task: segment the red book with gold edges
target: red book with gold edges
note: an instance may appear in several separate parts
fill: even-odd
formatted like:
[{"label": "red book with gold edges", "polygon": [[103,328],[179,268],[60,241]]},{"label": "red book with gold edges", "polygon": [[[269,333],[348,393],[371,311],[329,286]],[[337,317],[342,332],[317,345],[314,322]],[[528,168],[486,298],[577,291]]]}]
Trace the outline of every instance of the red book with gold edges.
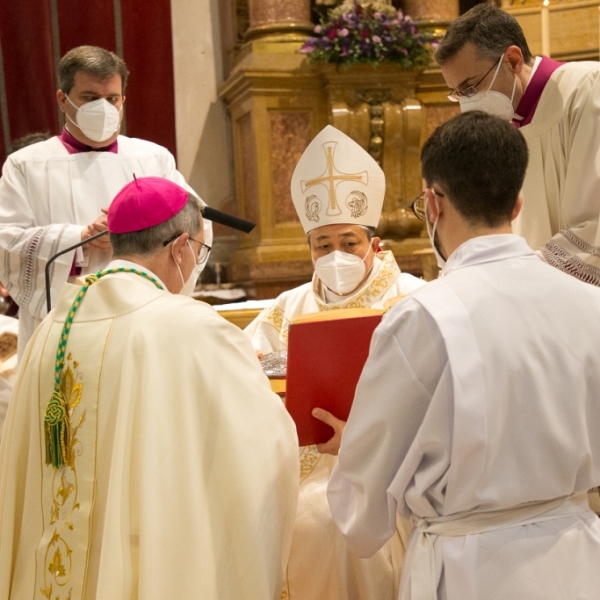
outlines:
[{"label": "red book with gold edges", "polygon": [[333,429],[312,416],[311,412],[316,407],[327,410],[339,419],[347,420],[354,397],[357,384],[368,355],[373,332],[382,319],[383,310],[369,309],[341,309],[304,315],[293,320],[289,330],[286,387],[286,407],[296,423],[300,446],[323,443],[333,437]]}]

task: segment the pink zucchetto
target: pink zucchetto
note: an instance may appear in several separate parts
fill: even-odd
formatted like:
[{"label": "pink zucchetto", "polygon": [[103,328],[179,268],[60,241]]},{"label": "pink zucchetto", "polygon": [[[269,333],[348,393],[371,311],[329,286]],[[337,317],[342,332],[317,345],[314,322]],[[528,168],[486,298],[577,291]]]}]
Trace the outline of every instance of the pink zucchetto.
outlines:
[{"label": "pink zucchetto", "polygon": [[150,228],[168,220],[182,210],[188,200],[188,192],[178,185],[166,179],[157,177],[136,178],[121,189],[115,197],[110,206],[107,215],[107,227],[109,232],[115,234],[129,233]]}]

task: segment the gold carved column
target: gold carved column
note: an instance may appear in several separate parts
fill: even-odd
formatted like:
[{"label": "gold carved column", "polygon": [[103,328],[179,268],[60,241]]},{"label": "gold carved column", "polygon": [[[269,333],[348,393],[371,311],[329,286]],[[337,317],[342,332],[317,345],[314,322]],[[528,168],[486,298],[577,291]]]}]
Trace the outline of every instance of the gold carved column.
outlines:
[{"label": "gold carved column", "polygon": [[292,31],[311,32],[313,27],[310,18],[310,0],[248,0],[249,9],[250,27],[247,33],[247,40],[278,34],[289,35]]},{"label": "gold carved column", "polygon": [[297,162],[310,141],[327,123],[326,103],[321,81],[317,72],[298,51],[313,28],[310,18],[310,0],[249,0],[250,26],[229,77],[220,88],[220,95],[228,106],[231,116],[233,133],[237,210],[239,215],[259,224],[251,234],[240,236],[238,249],[232,257],[228,270],[228,279],[246,287],[249,297],[264,298],[271,297],[311,279],[313,269],[305,236],[292,203],[290,191],[291,176]]}]

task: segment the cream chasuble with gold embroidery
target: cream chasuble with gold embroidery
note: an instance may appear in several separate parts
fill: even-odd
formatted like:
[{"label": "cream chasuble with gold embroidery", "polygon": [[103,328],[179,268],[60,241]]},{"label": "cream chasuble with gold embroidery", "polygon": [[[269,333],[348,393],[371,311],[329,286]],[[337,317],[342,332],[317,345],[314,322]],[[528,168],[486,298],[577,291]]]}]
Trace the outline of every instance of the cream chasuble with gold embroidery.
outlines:
[{"label": "cream chasuble with gold embroidery", "polygon": [[[370,559],[359,559],[352,554],[334,523],[326,498],[326,490],[330,475],[337,461],[337,456],[319,454],[315,446],[300,447],[300,496],[282,600],[360,600],[365,599],[396,600],[407,539],[412,525],[407,521],[398,520],[396,533],[389,542]],[[377,253],[372,271],[365,284],[355,293],[338,302],[326,303],[321,283],[315,275],[312,282],[283,293],[244,330],[251,338],[253,346],[265,353],[286,348],[289,323],[297,315],[342,308],[382,308],[387,300],[405,295],[426,283],[410,275],[401,273],[391,251]]]},{"label": "cream chasuble with gold embroidery", "polygon": [[59,386],[68,406],[70,463],[58,468],[45,463],[44,418],[54,385],[55,356],[62,327],[79,287],[65,285],[56,309],[38,327],[24,356],[0,447],[0,600],[114,600],[279,599],[297,499],[297,441],[294,427],[279,398],[272,393],[246,337],[205,304],[157,289],[153,283],[131,272],[107,275],[91,286],[77,310],[68,340]]},{"label": "cream chasuble with gold embroidery", "polygon": [[336,302],[326,302],[322,285],[315,273],[311,282],[285,292],[275,299],[273,304],[263,310],[252,323],[248,325],[244,332],[251,337],[253,347],[265,353],[286,349],[288,330],[292,318],[298,315],[343,308],[383,308],[386,300],[406,295],[426,282],[401,272],[391,251],[383,251],[376,255],[373,268],[366,282],[354,293]]}]

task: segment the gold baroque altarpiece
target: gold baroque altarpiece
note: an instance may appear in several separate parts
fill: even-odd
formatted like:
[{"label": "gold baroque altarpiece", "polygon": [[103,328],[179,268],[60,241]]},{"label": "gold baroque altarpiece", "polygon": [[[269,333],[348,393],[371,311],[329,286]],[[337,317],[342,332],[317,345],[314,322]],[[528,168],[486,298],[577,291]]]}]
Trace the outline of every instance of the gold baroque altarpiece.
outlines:
[{"label": "gold baroque altarpiece", "polygon": [[[247,287],[250,297],[270,297],[310,279],[313,270],[306,241],[291,200],[290,181],[295,164],[313,137],[329,122],[352,137],[380,163],[386,174],[387,190],[378,233],[395,255],[402,269],[417,274],[432,273],[417,253],[430,247],[422,225],[407,211],[409,201],[421,190],[419,155],[423,143],[433,129],[459,112],[457,106],[446,100],[447,88],[437,67],[424,72],[405,72],[395,65],[361,65],[346,69],[332,65],[314,66],[298,51],[311,28],[311,0],[224,0],[232,5],[234,40],[225,50],[231,69],[219,92],[229,109],[232,121],[238,214],[259,224],[252,234],[242,237],[228,269],[229,279]],[[598,5],[587,1],[559,0],[551,3],[550,17],[552,56],[562,60],[598,58]],[[439,36],[458,14],[458,0],[404,0],[402,8]],[[541,53],[541,0],[501,0],[501,6],[521,22],[534,55]]]},{"label": "gold baroque altarpiece", "polygon": [[[422,144],[436,127],[458,113],[458,107],[446,99],[447,89],[438,68],[420,72],[406,72],[391,63],[372,68],[369,64],[340,69],[333,65],[314,66],[298,51],[312,28],[310,0],[231,0],[236,42],[224,49],[230,69],[219,91],[230,112],[233,134],[237,211],[240,216],[255,221],[259,226],[249,235],[241,237],[228,269],[229,280],[244,285],[252,298],[270,297],[309,280],[313,271],[306,239],[293,207],[290,191],[291,175],[298,160],[314,136],[329,123],[351,136],[380,163],[386,175],[387,189],[378,233],[395,256],[402,269],[419,275],[432,273],[417,252],[428,250],[429,242],[421,223],[416,220],[408,209],[409,202],[421,189],[419,157]],[[427,1],[405,0],[403,7],[437,35],[442,35],[452,19],[458,16],[458,0]],[[524,8],[503,1],[503,7],[520,19],[520,11],[527,9],[527,16],[538,8],[528,7],[534,0],[527,0]],[[533,39],[532,50],[539,54],[535,33],[527,32]],[[533,25],[525,19],[524,27]]]}]

